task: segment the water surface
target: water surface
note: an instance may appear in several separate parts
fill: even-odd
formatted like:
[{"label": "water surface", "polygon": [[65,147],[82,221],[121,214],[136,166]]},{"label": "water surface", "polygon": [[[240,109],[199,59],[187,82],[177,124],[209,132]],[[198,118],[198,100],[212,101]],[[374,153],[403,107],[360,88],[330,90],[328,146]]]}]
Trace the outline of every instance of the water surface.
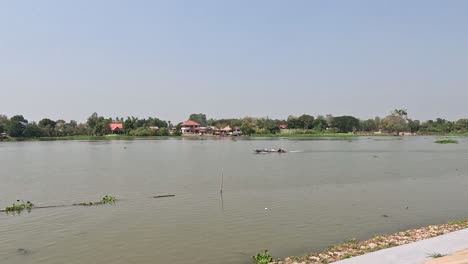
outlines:
[{"label": "water surface", "polygon": [[[4,207],[18,199],[32,200],[37,206],[69,204],[88,201],[98,201],[105,194],[115,195],[120,201],[114,205],[90,207],[70,207],[39,209],[17,215],[0,214],[0,260],[2,264],[31,263],[59,264],[64,263],[173,263],[187,264],[250,263],[250,255],[268,248],[275,257],[298,255],[321,249],[348,238],[364,239],[377,234],[393,232],[424,225],[441,223],[460,218],[468,218],[466,203],[468,199],[468,140],[460,137],[459,144],[440,145],[433,143],[435,137],[379,138],[361,137],[351,141],[331,139],[307,140],[278,139],[256,140],[186,140],[81,141],[31,142],[0,143],[0,207]],[[280,147],[296,152],[284,154],[253,154],[252,149]],[[152,195],[177,194],[171,198],[153,199]],[[222,175],[224,179],[223,194],[219,195]]]}]

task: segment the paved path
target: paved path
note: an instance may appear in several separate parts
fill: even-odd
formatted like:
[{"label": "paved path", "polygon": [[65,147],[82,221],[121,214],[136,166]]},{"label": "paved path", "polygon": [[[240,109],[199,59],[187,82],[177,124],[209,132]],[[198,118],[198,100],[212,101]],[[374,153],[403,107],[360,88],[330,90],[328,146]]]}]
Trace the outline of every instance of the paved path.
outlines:
[{"label": "paved path", "polygon": [[[339,261],[333,263],[340,264],[419,264],[432,259],[427,255],[434,253],[447,254],[451,254],[468,248],[468,229],[464,229],[440,236],[404,245],[386,249],[351,258]],[[465,262],[454,262],[456,263],[465,264]]]}]

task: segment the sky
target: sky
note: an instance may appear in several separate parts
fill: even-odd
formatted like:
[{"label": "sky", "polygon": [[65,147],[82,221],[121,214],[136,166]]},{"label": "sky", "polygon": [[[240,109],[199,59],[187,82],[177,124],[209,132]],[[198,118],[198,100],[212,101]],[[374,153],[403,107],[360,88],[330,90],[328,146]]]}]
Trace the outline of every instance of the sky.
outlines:
[{"label": "sky", "polygon": [[352,115],[362,119],[386,115],[394,108],[406,108],[410,118],[425,120],[439,117],[454,120],[468,116],[468,1],[394,0],[315,1],[309,0],[243,0],[227,1],[211,0],[183,1],[55,0],[26,0],[16,1],[0,0],[0,114],[12,115],[23,114],[28,121],[47,118],[84,121],[93,111],[108,117],[155,117],[176,122],[186,120],[191,113],[205,113],[208,118],[260,117],[285,118],[289,115]]}]

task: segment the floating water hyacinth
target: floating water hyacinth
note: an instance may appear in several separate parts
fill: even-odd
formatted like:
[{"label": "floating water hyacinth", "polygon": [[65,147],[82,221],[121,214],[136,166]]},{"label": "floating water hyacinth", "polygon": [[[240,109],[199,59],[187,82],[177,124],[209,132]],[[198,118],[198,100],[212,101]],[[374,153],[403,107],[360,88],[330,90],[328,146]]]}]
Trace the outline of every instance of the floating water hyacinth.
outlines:
[{"label": "floating water hyacinth", "polygon": [[15,204],[14,202],[11,206],[7,206],[4,210],[6,212],[14,212],[19,213],[24,210],[27,210],[28,212],[35,206],[29,201],[26,202],[26,203],[22,200],[17,200]]}]

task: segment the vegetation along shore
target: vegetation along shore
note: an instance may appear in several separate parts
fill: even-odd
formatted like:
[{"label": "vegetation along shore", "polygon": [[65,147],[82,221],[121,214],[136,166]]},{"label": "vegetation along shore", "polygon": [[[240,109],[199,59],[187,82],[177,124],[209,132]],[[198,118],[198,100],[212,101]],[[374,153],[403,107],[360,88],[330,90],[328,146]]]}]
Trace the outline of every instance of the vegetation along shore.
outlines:
[{"label": "vegetation along shore", "polygon": [[[15,115],[9,118],[5,115],[0,115],[0,140],[48,139],[81,140],[130,139],[136,139],[140,137],[166,137],[192,134],[196,136],[201,135],[232,135],[236,136],[243,135],[259,137],[343,137],[365,135],[468,135],[468,118],[451,121],[440,118],[433,120],[421,121],[409,118],[407,111],[403,109],[395,109],[386,117],[376,117],[372,119],[360,119],[347,115],[343,116],[321,115],[315,116],[304,114],[300,116],[290,116],[286,119],[278,119],[247,117],[242,118],[220,119],[207,118],[205,114],[191,114],[186,122],[173,123],[154,117],[145,118],[129,117],[125,118],[121,117],[112,118],[101,116],[95,113],[88,117],[87,122],[79,123],[73,120],[67,121],[62,119],[56,120],[44,118],[37,122],[28,120],[21,115]],[[196,126],[183,127],[189,123]]]}]

